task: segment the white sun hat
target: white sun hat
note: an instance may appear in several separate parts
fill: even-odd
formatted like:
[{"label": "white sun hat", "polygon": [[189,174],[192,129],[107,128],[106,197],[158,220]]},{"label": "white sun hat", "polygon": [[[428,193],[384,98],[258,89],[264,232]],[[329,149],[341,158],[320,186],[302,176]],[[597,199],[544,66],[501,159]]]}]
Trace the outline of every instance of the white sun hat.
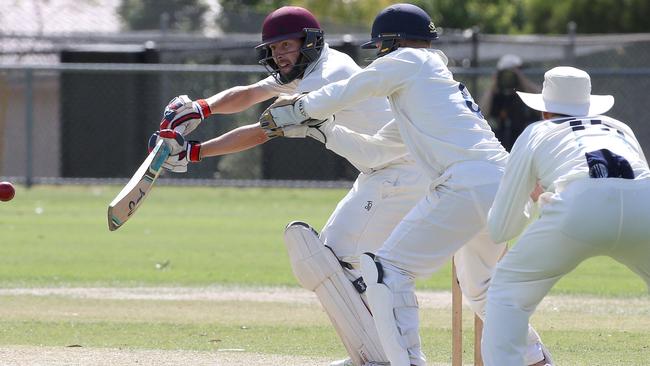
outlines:
[{"label": "white sun hat", "polygon": [[542,93],[538,94],[521,92],[516,92],[526,105],[535,110],[573,116],[585,116],[602,114],[611,109],[614,104],[614,97],[610,95],[591,95],[591,81],[589,76],[585,71],[571,67],[562,66],[553,68],[545,73]]},{"label": "white sun hat", "polygon": [[498,61],[496,66],[498,70],[502,70],[520,67],[524,64],[523,63],[522,59],[518,56],[513,54],[504,54]]}]

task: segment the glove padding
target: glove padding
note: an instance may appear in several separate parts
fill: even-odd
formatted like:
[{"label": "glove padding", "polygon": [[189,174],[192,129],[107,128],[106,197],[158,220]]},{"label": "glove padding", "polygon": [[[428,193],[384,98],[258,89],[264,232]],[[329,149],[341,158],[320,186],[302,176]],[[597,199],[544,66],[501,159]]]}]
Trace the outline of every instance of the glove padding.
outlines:
[{"label": "glove padding", "polygon": [[198,127],[202,120],[208,117],[211,113],[208,103],[203,99],[193,101],[186,95],[181,95],[172,99],[166,107],[164,111],[163,118],[160,124],[160,130],[171,129],[181,133],[185,136]]},{"label": "glove padding", "polygon": [[182,134],[176,131],[170,129],[166,129],[153,133],[149,140],[149,151],[151,151],[159,139],[163,139],[165,144],[170,148],[170,154],[163,164],[163,168],[176,173],[185,173],[187,170],[187,166],[188,162],[197,162],[201,160],[200,155],[201,144],[197,141],[186,141]]},{"label": "glove padding", "polygon": [[321,127],[324,122],[321,122],[321,124],[312,126],[307,124],[286,126],[275,131],[277,137],[281,136],[289,138],[301,138],[310,137],[324,144],[328,143],[326,134],[322,131]]},{"label": "glove padding", "polygon": [[311,118],[306,112],[303,105],[305,94],[295,94],[278,97],[262,114],[259,119],[260,126],[266,133],[269,138],[284,136],[278,131],[287,126],[293,126],[305,124],[313,126],[321,124],[325,121]]}]

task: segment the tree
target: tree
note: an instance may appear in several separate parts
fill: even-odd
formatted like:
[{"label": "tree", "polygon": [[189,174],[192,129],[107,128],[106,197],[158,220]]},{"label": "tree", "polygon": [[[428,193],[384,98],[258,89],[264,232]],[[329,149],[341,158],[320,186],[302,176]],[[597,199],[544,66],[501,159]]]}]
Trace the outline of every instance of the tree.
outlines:
[{"label": "tree", "polygon": [[[410,2],[421,7],[431,15],[435,24],[444,28],[467,28],[477,25],[484,31],[492,33],[508,33],[521,31],[523,24],[523,5],[522,0],[416,0]],[[358,29],[369,30],[373,20],[382,9],[392,4],[404,1],[392,0],[299,0],[295,1],[267,0],[222,0],[221,4],[228,13],[228,17],[238,14],[249,14],[253,12],[266,15],[273,10],[285,5],[295,5],[307,8],[315,14],[319,20],[330,23],[335,26],[354,26]],[[234,19],[222,19],[221,24],[229,23],[234,24]]]},{"label": "tree", "polygon": [[[647,20],[647,14],[650,14],[650,1],[645,0],[460,0],[413,0],[406,1],[424,8],[431,16],[437,27],[462,29],[477,26],[485,33],[515,34],[519,33],[558,34],[566,33],[567,23],[574,20],[577,24],[579,33],[611,33],[650,32],[650,24]],[[259,30],[264,15],[279,7],[286,5],[296,5],[308,8],[322,21],[327,21],[335,25],[354,25],[358,28],[368,30],[378,12],[387,6],[405,0],[296,0],[292,1],[274,0],[221,0],[221,4],[230,15],[258,13],[254,30]]]},{"label": "tree", "polygon": [[437,0],[433,2],[425,0],[413,1],[413,3],[423,8],[431,15],[436,26],[447,28],[464,29],[477,26],[485,33],[517,33],[522,29],[524,22],[523,5],[522,0]]},{"label": "tree", "polygon": [[525,0],[525,11],[528,23],[523,30],[532,33],[565,33],[568,21],[576,21],[578,33],[617,33],[650,32],[650,24],[647,20],[647,16],[650,12],[650,3],[646,0],[578,0],[566,1],[556,0],[552,1],[546,0]]},{"label": "tree", "polygon": [[170,30],[184,31],[188,32],[201,30],[203,26],[202,16],[208,10],[208,6],[200,0],[123,0],[118,10],[119,13],[129,29],[136,30],[146,30],[159,29],[165,27]]}]

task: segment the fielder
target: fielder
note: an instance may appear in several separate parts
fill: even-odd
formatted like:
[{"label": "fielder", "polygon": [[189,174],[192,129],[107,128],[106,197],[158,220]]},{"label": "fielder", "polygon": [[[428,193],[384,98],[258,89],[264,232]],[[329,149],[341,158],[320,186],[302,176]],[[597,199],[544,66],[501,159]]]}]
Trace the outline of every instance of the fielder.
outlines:
[{"label": "fielder", "polygon": [[[542,94],[518,93],[523,102],[531,108],[542,112],[543,120],[528,126],[515,143],[503,179],[488,217],[488,224],[493,241],[502,241],[521,236],[516,245],[498,264],[488,293],[487,316],[483,336],[483,359],[488,366],[522,366],[528,319],[553,285],[587,258],[603,255],[610,256],[640,275],[650,287],[650,206],[650,171],[642,150],[631,129],[624,123],[603,115],[614,105],[614,98],[609,95],[591,95],[590,77],[586,72],[572,67],[557,67],[546,72]],[[532,211],[526,212],[529,195],[538,185],[544,193],[538,190],[530,196],[541,204],[541,217],[527,227]]]},{"label": "fielder", "polygon": [[[177,147],[164,166],[175,172],[186,172],[188,162],[198,161],[202,158],[241,151],[258,145],[280,135],[291,137],[311,137],[324,143],[327,148],[346,158],[361,172],[350,191],[339,203],[319,235],[308,224],[296,222],[287,225],[285,236],[294,273],[302,286],[315,292],[332,321],[351,358],[332,365],[355,365],[386,364],[387,360],[382,349],[370,314],[360,294],[366,290],[358,271],[359,255],[365,252],[374,252],[414,204],[426,193],[430,180],[416,165],[402,145],[388,150],[391,156],[380,163],[374,163],[374,155],[387,154],[387,149],[369,145],[363,150],[342,150],[336,136],[331,136],[317,128],[297,128],[285,134],[263,129],[258,123],[238,128],[205,143],[186,142],[182,135],[189,133],[208,115],[240,112],[258,103],[280,95],[307,92],[332,82],[344,79],[361,69],[349,56],[328,47],[318,22],[308,10],[297,7],[283,7],[268,15],[262,26],[262,43],[257,48],[261,55],[260,61],[270,72],[270,76],[252,85],[233,87],[204,100],[191,101],[187,96],[176,97],[167,107],[159,135]],[[372,98],[351,105],[335,114],[337,123],[357,131],[374,134],[392,119],[392,112],[386,98]]]},{"label": "fielder", "polygon": [[[317,126],[329,136],[336,136],[342,148],[349,153],[374,145],[385,148],[388,153],[397,146],[405,146],[433,182],[428,193],[406,216],[374,255],[367,253],[361,256],[361,271],[367,286],[367,297],[383,347],[392,366],[425,365],[425,358],[421,350],[419,331],[418,307],[414,289],[415,278],[428,276],[438,269],[455,254],[460,285],[473,310],[482,317],[492,271],[505,245],[493,243],[489,238],[486,225],[487,214],[502,176],[508,155],[494,135],[465,86],[455,80],[446,65],[448,59],[441,51],[429,48],[438,35],[428,14],[416,6],[408,4],[395,4],[381,11],[372,25],[372,39],[365,47],[378,49],[378,58],[366,68],[345,80],[330,84],[308,94],[296,96],[293,104],[282,103],[271,107],[260,119],[273,130],[291,129],[296,125]],[[351,105],[374,97],[388,97],[395,119],[374,135],[357,133],[326,118]],[[543,364],[549,361],[537,335],[531,327],[526,364]],[[373,164],[382,164],[392,155],[380,153],[374,156]]]}]

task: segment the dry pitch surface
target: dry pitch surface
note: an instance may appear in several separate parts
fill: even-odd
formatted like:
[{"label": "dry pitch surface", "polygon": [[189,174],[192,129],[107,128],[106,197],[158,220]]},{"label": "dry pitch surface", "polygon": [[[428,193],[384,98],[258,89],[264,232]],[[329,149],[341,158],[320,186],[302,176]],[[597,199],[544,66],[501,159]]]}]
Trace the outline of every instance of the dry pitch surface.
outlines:
[{"label": "dry pitch surface", "polygon": [[[208,307],[217,303],[269,303],[261,308],[286,304],[304,304],[311,314],[319,309],[315,295],[301,289],[285,288],[245,288],[219,287],[197,288],[28,288],[0,289],[0,298],[5,305],[0,308],[0,319],[22,319],[49,320],[70,317],[110,318],[114,317],[139,319],[143,317],[158,320],[187,317],[196,322],[214,320],[208,311],[201,311],[201,306]],[[174,350],[145,350],[71,347],[0,346],[0,364],[5,365],[246,365],[250,366],[275,365],[328,365],[331,358],[260,354],[240,349],[219,349],[209,352]],[[617,327],[624,326],[631,329],[648,327],[648,321],[637,322],[638,315],[645,319],[648,301],[643,299],[608,299],[584,297],[548,296],[537,311],[542,314],[587,314],[604,320],[614,314],[629,316],[629,322],[620,323],[621,318],[617,318]],[[101,306],[84,306],[99,301],[105,302],[136,303],[143,301],[156,301],[161,304],[159,313],[147,310],[115,314],[116,308],[109,305],[110,311],[104,311]],[[422,311],[438,311],[445,314],[450,307],[450,294],[446,292],[418,292]],[[170,312],[165,304],[173,304],[180,301],[202,304],[185,314]],[[24,306],[38,299],[55,299],[55,310],[49,305]],[[317,322],[321,324],[326,323],[326,317],[320,312]],[[301,314],[292,314],[299,318]]]}]

